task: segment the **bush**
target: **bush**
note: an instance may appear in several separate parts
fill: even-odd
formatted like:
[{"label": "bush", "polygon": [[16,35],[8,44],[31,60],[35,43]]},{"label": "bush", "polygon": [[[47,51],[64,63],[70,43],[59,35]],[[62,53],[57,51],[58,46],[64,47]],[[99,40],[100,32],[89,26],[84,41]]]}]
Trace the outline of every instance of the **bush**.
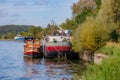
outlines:
[{"label": "bush", "polygon": [[85,49],[94,51],[98,49],[104,45],[105,45],[105,43],[108,37],[109,32],[106,26],[102,23],[98,22],[93,18],[89,18],[88,20],[87,18],[87,21],[81,25],[80,26],[75,32],[73,36],[73,42],[72,40],[73,48],[75,51],[79,51],[83,49]]}]

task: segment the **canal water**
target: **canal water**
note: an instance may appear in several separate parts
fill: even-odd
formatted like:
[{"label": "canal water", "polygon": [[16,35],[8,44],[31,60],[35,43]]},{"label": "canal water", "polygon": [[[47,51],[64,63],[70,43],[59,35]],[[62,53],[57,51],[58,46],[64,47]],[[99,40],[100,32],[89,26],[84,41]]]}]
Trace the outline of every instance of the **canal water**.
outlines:
[{"label": "canal water", "polygon": [[24,44],[25,43],[20,42],[8,41],[0,41],[0,80],[62,80],[64,78],[66,80],[71,80],[73,76],[73,73],[76,72],[72,69],[71,64],[65,61],[61,61],[57,59],[48,59],[44,58],[36,59],[32,59],[24,57],[23,58],[24,46],[23,48]]}]

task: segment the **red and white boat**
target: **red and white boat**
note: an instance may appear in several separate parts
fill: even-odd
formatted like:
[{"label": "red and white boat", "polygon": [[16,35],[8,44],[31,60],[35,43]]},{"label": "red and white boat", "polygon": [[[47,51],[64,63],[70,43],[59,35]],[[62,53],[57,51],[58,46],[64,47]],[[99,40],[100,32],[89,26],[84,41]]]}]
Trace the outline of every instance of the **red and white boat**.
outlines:
[{"label": "red and white boat", "polygon": [[70,42],[71,38],[70,33],[71,35],[71,31],[69,30],[61,30],[63,31],[59,30],[58,31],[54,31],[53,34],[54,35],[47,35],[42,42],[43,52],[45,57],[53,58],[60,57],[64,57],[71,58],[76,55],[73,53],[72,47]]},{"label": "red and white boat", "polygon": [[26,40],[26,44],[24,46],[24,56],[35,58],[38,57],[42,57],[43,55],[41,48],[40,41],[38,40]]}]

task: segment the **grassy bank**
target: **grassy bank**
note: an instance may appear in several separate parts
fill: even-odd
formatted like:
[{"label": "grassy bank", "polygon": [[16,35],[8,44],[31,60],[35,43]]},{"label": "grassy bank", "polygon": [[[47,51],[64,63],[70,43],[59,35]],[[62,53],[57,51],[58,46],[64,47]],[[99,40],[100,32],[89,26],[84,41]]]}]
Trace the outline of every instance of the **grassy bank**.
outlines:
[{"label": "grassy bank", "polygon": [[81,74],[83,75],[79,75],[75,76],[73,80],[120,80],[119,78],[120,70],[120,45],[119,43],[115,44],[117,43],[106,43],[108,44],[97,51],[98,52],[105,54],[108,54],[109,56],[109,58],[103,60],[101,64],[92,64],[88,65],[86,70],[84,70],[86,71]]},{"label": "grassy bank", "polygon": [[88,66],[88,67],[85,73],[84,74],[84,80],[119,80],[120,68],[120,58],[116,56],[112,56],[114,57],[110,57],[109,59],[105,59],[102,63],[103,64],[97,65],[92,65]]},{"label": "grassy bank", "polygon": [[107,45],[101,48],[96,52],[99,52],[105,54],[106,54],[112,57],[113,56],[120,56],[120,43],[114,43],[110,42],[108,43],[107,44]]}]

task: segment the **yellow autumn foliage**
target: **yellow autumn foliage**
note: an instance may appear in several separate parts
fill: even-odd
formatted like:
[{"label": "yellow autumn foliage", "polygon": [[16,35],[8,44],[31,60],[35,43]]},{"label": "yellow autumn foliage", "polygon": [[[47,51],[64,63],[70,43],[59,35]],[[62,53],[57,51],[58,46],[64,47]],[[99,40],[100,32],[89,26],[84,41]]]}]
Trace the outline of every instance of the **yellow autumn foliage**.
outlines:
[{"label": "yellow autumn foliage", "polygon": [[108,38],[109,31],[106,26],[106,25],[100,22],[93,18],[89,17],[86,22],[85,22],[81,25],[80,26],[75,32],[73,38],[72,45],[73,43],[73,48],[75,51],[79,51],[83,49],[88,49],[94,51],[96,50],[105,44],[105,43]]}]

